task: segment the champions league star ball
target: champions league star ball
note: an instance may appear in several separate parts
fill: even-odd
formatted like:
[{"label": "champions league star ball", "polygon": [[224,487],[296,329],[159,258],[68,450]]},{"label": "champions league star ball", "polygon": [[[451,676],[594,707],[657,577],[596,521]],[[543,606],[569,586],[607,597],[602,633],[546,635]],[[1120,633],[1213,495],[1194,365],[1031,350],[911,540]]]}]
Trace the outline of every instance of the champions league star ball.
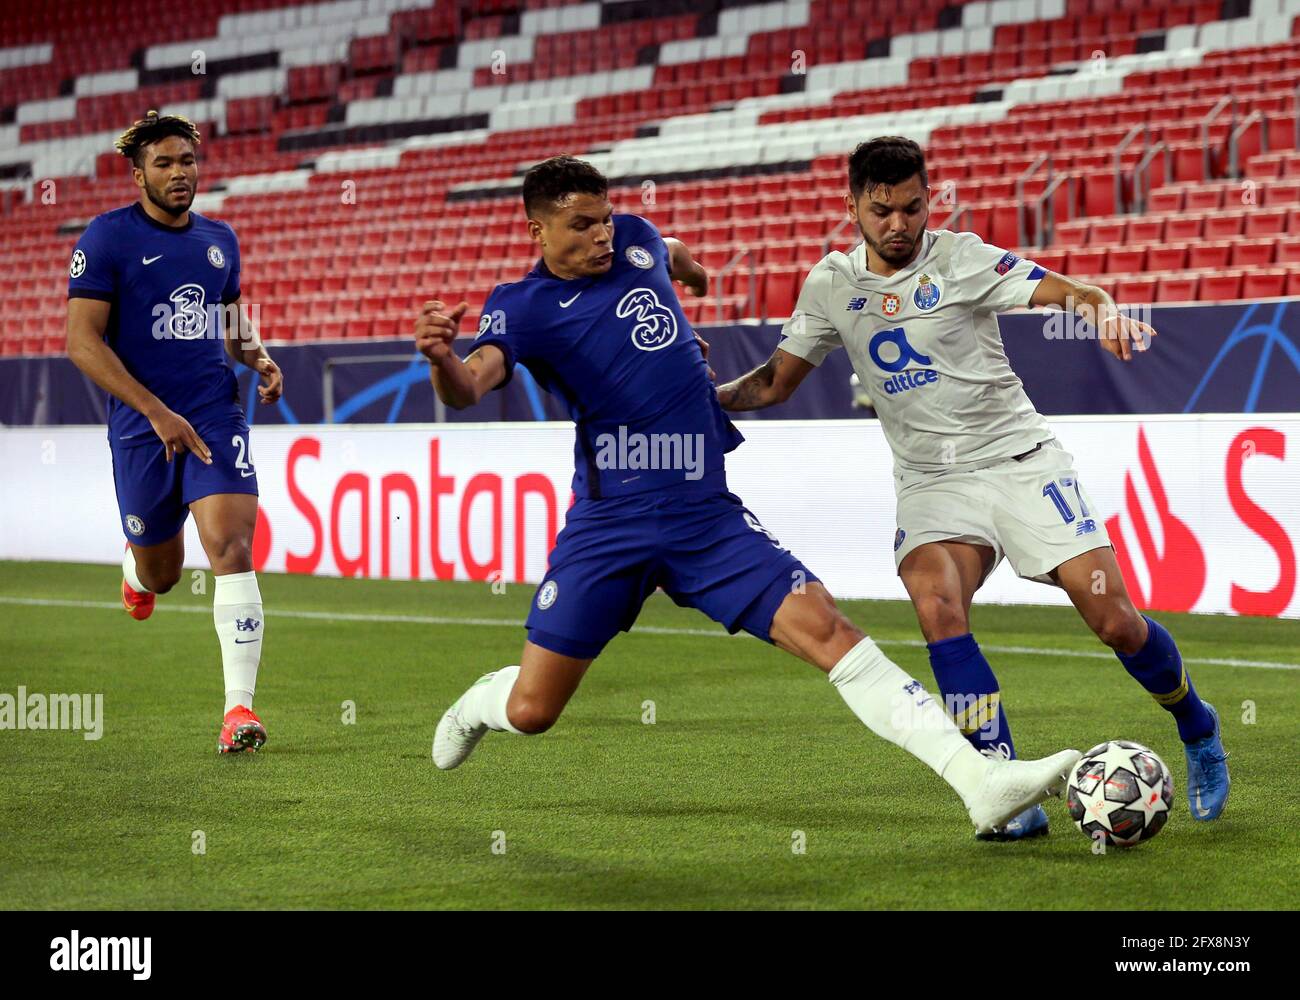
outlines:
[{"label": "champions league star ball", "polygon": [[1098,745],[1087,752],[1071,772],[1066,788],[1066,805],[1077,828],[1091,839],[1103,838],[1107,846],[1130,847],[1154,837],[1166,823],[1173,798],[1173,782],[1169,770],[1160,757],[1148,748],[1130,741],[1117,740]]}]

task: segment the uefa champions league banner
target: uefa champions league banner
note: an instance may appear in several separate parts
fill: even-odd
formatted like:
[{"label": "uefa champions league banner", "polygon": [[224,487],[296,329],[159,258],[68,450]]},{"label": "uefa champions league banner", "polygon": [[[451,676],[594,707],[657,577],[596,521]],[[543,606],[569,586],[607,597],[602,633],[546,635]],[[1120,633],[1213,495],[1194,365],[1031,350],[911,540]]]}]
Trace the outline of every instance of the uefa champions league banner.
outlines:
[{"label": "uefa champions league banner", "polygon": [[[445,425],[260,426],[252,432],[252,455],[262,493],[254,557],[258,571],[373,578],[488,581],[533,585],[545,578],[547,554],[571,504],[572,425],[533,422]],[[1160,610],[1300,617],[1297,552],[1300,547],[1300,415],[1233,415],[1162,417],[1076,417],[1051,420],[1109,532],[1131,591],[1140,606]],[[781,544],[796,553],[840,597],[906,599],[893,565],[894,499],[890,454],[877,421],[755,421],[742,426],[748,440],[728,457],[730,486]],[[123,544],[107,444],[101,427],[0,429],[4,518],[0,523],[0,558],[117,563]],[[1067,603],[1057,589],[1017,579],[1005,563],[989,579],[977,599],[997,603]],[[197,567],[205,561],[191,520],[186,530],[188,560]]]}]

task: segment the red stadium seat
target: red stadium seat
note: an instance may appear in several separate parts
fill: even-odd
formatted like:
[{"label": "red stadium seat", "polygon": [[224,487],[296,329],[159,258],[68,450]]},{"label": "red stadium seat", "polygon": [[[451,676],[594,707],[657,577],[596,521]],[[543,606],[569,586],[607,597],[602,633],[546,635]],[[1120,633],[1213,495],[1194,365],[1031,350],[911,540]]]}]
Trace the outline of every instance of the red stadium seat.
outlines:
[{"label": "red stadium seat", "polygon": [[1155,301],[1156,283],[1156,278],[1149,276],[1122,278],[1117,282],[1114,297],[1119,304],[1146,304]]},{"label": "red stadium seat", "polygon": [[1246,270],[1243,280],[1241,297],[1249,299],[1281,297],[1285,294],[1288,272],[1284,269]]},{"label": "red stadium seat", "polygon": [[1219,241],[1215,242],[1192,244],[1188,250],[1188,266],[1197,269],[1227,267],[1233,245],[1231,241]]},{"label": "red stadium seat", "polygon": [[1157,276],[1156,291],[1156,301],[1160,303],[1185,302],[1196,302],[1199,279],[1195,274],[1172,274]]},{"label": "red stadium seat", "polygon": [[1203,301],[1231,301],[1241,298],[1242,278],[1241,272],[1223,272],[1202,274],[1199,284],[1199,298]]},{"label": "red stadium seat", "polygon": [[1161,272],[1172,271],[1178,271],[1187,266],[1187,247],[1181,244],[1151,246],[1147,252],[1146,263],[1148,270]]},{"label": "red stadium seat", "polygon": [[1266,267],[1273,263],[1275,252],[1275,242],[1272,238],[1258,240],[1242,240],[1233,244],[1230,260],[1230,264],[1235,267]]}]

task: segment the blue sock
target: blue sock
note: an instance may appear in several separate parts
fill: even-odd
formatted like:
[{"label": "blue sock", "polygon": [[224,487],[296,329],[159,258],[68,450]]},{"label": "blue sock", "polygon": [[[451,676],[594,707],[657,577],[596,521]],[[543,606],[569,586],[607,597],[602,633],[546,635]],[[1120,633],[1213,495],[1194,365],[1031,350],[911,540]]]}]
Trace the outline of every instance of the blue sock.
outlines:
[{"label": "blue sock", "polygon": [[1211,735],[1214,727],[1213,720],[1198,696],[1182,663],[1180,654],[1172,637],[1161,625],[1144,615],[1149,631],[1148,638],[1141,650],[1131,655],[1115,654],[1125,668],[1154,698],[1157,702],[1175,717],[1180,737],[1186,743]]},{"label": "blue sock", "polygon": [[1016,757],[1010,729],[1000,702],[1000,689],[995,676],[972,634],[967,634],[928,644],[931,666],[946,708],[967,740],[978,750],[992,749],[1011,760]]}]

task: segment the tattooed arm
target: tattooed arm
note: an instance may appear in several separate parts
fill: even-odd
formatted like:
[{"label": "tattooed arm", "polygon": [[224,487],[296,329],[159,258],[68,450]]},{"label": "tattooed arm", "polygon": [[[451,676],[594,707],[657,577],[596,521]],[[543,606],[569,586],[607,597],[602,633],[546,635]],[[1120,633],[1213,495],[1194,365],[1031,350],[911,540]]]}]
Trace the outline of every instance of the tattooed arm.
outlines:
[{"label": "tattooed arm", "polygon": [[805,360],[778,348],[764,364],[738,379],[718,388],[718,398],[723,409],[731,411],[755,410],[786,401],[814,366]]}]

